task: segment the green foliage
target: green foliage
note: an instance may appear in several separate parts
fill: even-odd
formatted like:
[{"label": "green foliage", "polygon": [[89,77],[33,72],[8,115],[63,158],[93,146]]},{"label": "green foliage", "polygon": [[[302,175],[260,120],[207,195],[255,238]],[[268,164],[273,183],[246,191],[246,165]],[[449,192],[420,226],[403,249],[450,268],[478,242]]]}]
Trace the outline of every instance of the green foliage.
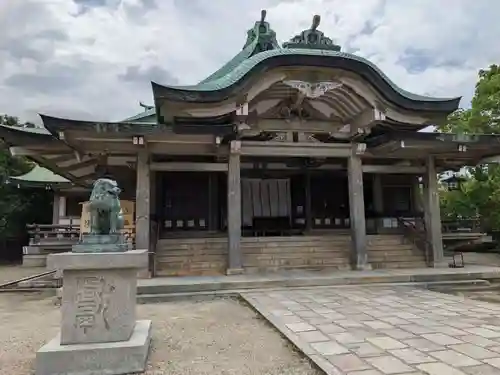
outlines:
[{"label": "green foliage", "polygon": [[[488,230],[500,230],[500,166],[496,164],[474,166],[466,169],[467,181],[463,182],[460,191],[447,191],[443,190],[440,192],[441,206],[443,218],[455,219],[480,217],[484,227]],[[441,127],[439,131],[468,134],[500,134],[500,66],[492,65],[487,69],[479,71],[475,92],[469,109],[460,109],[449,116],[447,124]]]},{"label": "green foliage", "polygon": [[[4,183],[9,176],[14,176],[26,173],[35,165],[32,162],[24,158],[16,157],[12,157],[9,152],[7,147],[3,147],[0,151],[0,238],[10,237],[14,236],[21,235],[25,232],[26,224],[37,222],[47,222],[47,215],[50,220],[51,214],[50,198],[48,192],[37,189],[20,189],[15,186]],[[0,124],[12,126],[35,126],[32,124],[20,124],[18,118],[6,115],[0,115]]]}]

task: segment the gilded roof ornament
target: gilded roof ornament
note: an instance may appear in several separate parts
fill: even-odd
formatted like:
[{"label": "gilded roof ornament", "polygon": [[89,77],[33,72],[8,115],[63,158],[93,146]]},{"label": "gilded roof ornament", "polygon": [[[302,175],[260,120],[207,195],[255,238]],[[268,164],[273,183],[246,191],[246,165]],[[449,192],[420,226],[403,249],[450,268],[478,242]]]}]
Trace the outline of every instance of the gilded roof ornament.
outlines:
[{"label": "gilded roof ornament", "polygon": [[245,44],[243,48],[244,49],[253,43],[257,44],[253,54],[269,50],[280,48],[276,38],[276,33],[271,28],[269,23],[265,21],[267,13],[267,10],[261,10],[261,19],[255,23],[254,27],[247,32],[247,39]]},{"label": "gilded roof ornament", "polygon": [[291,87],[296,89],[303,94],[307,98],[315,99],[323,96],[326,92],[335,90],[343,85],[340,81],[332,81],[314,82],[314,83],[297,80],[287,80],[282,82]]},{"label": "gilded roof ornament", "polygon": [[283,44],[283,48],[289,48],[320,49],[336,51],[340,51],[341,47],[333,43],[332,39],[325,36],[323,32],[319,31],[318,28],[321,18],[319,15],[315,15],[313,18],[312,24],[310,29],[305,30],[300,34],[291,39],[290,41]]}]

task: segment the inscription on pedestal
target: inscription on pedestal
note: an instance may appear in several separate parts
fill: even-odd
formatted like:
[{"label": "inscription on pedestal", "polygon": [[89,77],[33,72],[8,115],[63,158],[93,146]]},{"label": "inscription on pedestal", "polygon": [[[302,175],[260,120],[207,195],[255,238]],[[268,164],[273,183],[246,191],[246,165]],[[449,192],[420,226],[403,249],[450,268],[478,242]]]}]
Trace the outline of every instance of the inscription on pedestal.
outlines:
[{"label": "inscription on pedestal", "polygon": [[61,343],[66,344],[110,342],[128,340],[134,328],[135,320],[136,279],[134,278],[136,270],[130,269],[112,269],[103,273],[99,271],[78,271],[64,270],[63,302],[63,322],[61,332]]},{"label": "inscription on pedestal", "polygon": [[87,277],[77,278],[76,311],[76,317],[75,324],[77,328],[83,329],[84,334],[86,334],[88,329],[93,328],[96,324],[96,319],[102,319],[103,325],[106,330],[110,330],[110,327],[107,316],[110,299],[110,295],[115,289],[114,285],[107,283],[104,277],[93,276],[91,277]]}]

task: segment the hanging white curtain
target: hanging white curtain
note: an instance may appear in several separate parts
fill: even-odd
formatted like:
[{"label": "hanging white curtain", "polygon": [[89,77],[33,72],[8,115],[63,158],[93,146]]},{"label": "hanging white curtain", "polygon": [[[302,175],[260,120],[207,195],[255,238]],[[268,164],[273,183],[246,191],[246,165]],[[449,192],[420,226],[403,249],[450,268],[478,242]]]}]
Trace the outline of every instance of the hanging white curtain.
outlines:
[{"label": "hanging white curtain", "polygon": [[291,192],[289,179],[260,179],[242,178],[242,222],[244,226],[251,226],[254,217],[286,217],[291,215]]}]

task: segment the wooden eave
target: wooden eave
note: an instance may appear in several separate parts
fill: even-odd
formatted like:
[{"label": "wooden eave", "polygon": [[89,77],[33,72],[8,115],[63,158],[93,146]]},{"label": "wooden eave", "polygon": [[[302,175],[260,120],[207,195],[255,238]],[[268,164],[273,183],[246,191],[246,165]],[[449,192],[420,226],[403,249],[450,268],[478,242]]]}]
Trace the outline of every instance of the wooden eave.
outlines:
[{"label": "wooden eave", "polygon": [[108,134],[113,133],[117,135],[122,134],[136,135],[147,134],[154,134],[162,132],[167,126],[162,124],[139,122],[107,122],[85,121],[68,119],[55,117],[44,115],[40,115],[46,129],[55,137],[59,139],[62,132],[68,131],[89,133],[87,132]]},{"label": "wooden eave", "polygon": [[28,128],[16,127],[0,125],[0,137],[4,143],[10,146],[18,146],[37,145],[58,146],[60,145],[60,142],[56,139],[52,137],[50,133],[35,132],[31,129]]},{"label": "wooden eave", "polygon": [[424,159],[429,155],[435,155],[438,165],[457,168],[469,165],[477,165],[484,159],[493,156],[500,155],[500,136],[496,135],[468,135],[444,133],[435,133],[400,131],[393,131],[384,134],[366,137],[364,141],[367,145],[367,152],[374,157],[380,157],[404,159]]}]

